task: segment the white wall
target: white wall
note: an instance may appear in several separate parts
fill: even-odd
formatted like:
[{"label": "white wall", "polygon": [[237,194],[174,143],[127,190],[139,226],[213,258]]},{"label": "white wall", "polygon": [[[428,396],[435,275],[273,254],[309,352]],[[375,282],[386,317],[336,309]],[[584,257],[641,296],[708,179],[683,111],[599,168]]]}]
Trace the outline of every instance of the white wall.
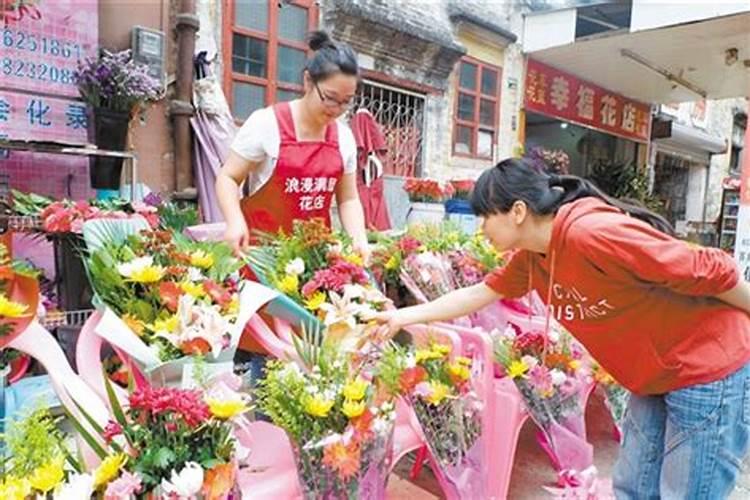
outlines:
[{"label": "white wall", "polygon": [[530,14],[525,17],[522,41],[523,51],[527,53],[552,47],[569,44],[575,42],[576,20],[576,9],[572,8],[538,14]]},{"label": "white wall", "polygon": [[739,13],[750,12],[750,2],[746,1],[708,0],[633,0],[631,23],[631,32],[657,28],[702,20]]}]

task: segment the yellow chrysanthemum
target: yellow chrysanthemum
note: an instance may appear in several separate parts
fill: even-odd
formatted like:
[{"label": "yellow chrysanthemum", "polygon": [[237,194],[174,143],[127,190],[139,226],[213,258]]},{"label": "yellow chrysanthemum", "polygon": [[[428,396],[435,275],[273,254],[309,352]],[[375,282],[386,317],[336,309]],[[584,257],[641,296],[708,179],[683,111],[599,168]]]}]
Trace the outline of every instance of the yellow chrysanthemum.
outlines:
[{"label": "yellow chrysanthemum", "polygon": [[151,266],[146,266],[139,269],[134,269],[129,278],[132,282],[147,284],[157,282],[162,279],[165,273],[165,269],[161,266],[155,265],[149,265]]},{"label": "yellow chrysanthemum", "polygon": [[186,293],[196,298],[197,299],[203,297],[205,294],[205,289],[201,283],[195,283],[186,281],[181,283],[180,284],[180,288]]},{"label": "yellow chrysanthemum", "polygon": [[281,280],[277,282],[277,286],[280,291],[288,295],[297,293],[299,285],[299,278],[295,275],[286,275]]},{"label": "yellow chrysanthemum", "polygon": [[449,374],[458,379],[464,381],[469,379],[470,375],[470,371],[467,365],[459,362],[453,362],[448,365],[447,368]]},{"label": "yellow chrysanthemum", "polygon": [[27,314],[28,309],[27,305],[11,301],[4,295],[0,293],[0,317],[11,318],[16,318],[21,317]]},{"label": "yellow chrysanthemum", "polygon": [[353,254],[349,254],[344,256],[344,260],[350,263],[361,267],[364,266],[364,262],[362,257],[358,254],[354,253]]},{"label": "yellow chrysanthemum", "polygon": [[207,398],[206,402],[209,407],[211,414],[217,418],[224,420],[227,420],[232,418],[247,411],[249,406],[241,399],[222,400],[211,398]]},{"label": "yellow chrysanthemum", "polygon": [[430,395],[426,399],[430,404],[434,405],[438,405],[446,398],[450,395],[450,388],[446,385],[441,382],[435,381],[429,381],[430,391]]},{"label": "yellow chrysanthemum", "polygon": [[581,365],[581,364],[580,360],[576,360],[574,359],[570,361],[569,360],[568,367],[574,372],[580,369]]},{"label": "yellow chrysanthemum", "polygon": [[39,467],[33,471],[29,480],[30,485],[35,489],[45,494],[53,489],[64,480],[64,471],[63,467],[64,461],[64,457],[58,457],[44,465]]},{"label": "yellow chrysanthemum", "polygon": [[32,487],[28,480],[24,478],[7,477],[3,483],[0,483],[0,498],[7,500],[24,500],[32,494]]},{"label": "yellow chrysanthemum", "polygon": [[94,473],[94,487],[97,489],[107,484],[117,477],[118,477],[120,470],[127,460],[127,455],[123,453],[118,453],[118,454],[107,456],[101,463]]},{"label": "yellow chrysanthemum", "polygon": [[398,257],[394,253],[388,260],[385,264],[385,269],[390,270],[394,270],[398,268],[399,266],[399,261]]},{"label": "yellow chrysanthemum", "polygon": [[358,402],[346,399],[342,407],[342,413],[350,419],[358,417],[363,414],[366,408],[366,405],[364,401],[360,401]]},{"label": "yellow chrysanthemum", "polygon": [[204,269],[208,269],[214,265],[214,256],[202,250],[197,250],[190,254],[190,264],[193,266]]},{"label": "yellow chrysanthemum", "polygon": [[513,360],[507,369],[507,375],[513,379],[519,378],[526,374],[529,369],[528,365],[524,361],[519,359],[520,360]]},{"label": "yellow chrysanthemum", "polygon": [[439,359],[443,356],[438,352],[437,352],[432,349],[419,349],[415,351],[416,363],[418,364],[424,361],[435,359]]},{"label": "yellow chrysanthemum", "polygon": [[123,322],[139,337],[143,335],[145,327],[145,323],[129,313],[125,313],[122,318]]},{"label": "yellow chrysanthemum", "polygon": [[364,398],[366,394],[367,388],[369,387],[369,383],[358,376],[356,379],[347,383],[343,388],[342,393],[345,399],[349,400],[358,401]]},{"label": "yellow chrysanthemum", "polygon": [[238,314],[239,310],[239,296],[235,294],[232,298],[231,301],[227,307],[226,312],[231,315],[235,315]]},{"label": "yellow chrysanthemum", "polygon": [[179,324],[179,319],[177,315],[173,315],[163,319],[159,319],[155,321],[152,328],[154,332],[167,332],[171,333],[175,331]]},{"label": "yellow chrysanthemum", "polygon": [[310,298],[305,301],[305,307],[311,311],[315,311],[319,310],[322,305],[326,302],[326,293],[319,291],[314,293]]},{"label": "yellow chrysanthemum", "polygon": [[431,346],[433,351],[443,356],[450,354],[450,353],[452,349],[451,345],[447,344],[434,344]]},{"label": "yellow chrysanthemum", "polygon": [[334,404],[334,400],[327,400],[319,395],[316,395],[311,397],[306,401],[305,406],[305,411],[312,416],[321,418],[327,416]]}]

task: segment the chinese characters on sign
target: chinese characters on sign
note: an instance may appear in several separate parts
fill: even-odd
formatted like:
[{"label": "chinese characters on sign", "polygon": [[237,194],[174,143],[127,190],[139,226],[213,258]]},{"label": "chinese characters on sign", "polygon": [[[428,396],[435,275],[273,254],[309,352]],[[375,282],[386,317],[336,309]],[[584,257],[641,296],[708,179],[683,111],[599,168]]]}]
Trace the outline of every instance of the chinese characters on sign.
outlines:
[{"label": "chinese characters on sign", "polygon": [[85,143],[87,138],[88,117],[86,107],[83,103],[67,99],[20,93],[0,90],[0,131],[5,135],[14,139],[31,139],[39,141],[55,141],[69,143]]},{"label": "chinese characters on sign", "polygon": [[333,177],[304,177],[300,178],[294,177],[290,177],[285,179],[285,193],[299,193],[304,195],[299,197],[299,206],[300,210],[305,211],[321,210],[325,208],[325,202],[329,193],[334,192],[337,182],[337,178]]},{"label": "chinese characters on sign", "polygon": [[525,110],[559,118],[616,135],[622,136],[633,140],[647,142],[650,134],[651,118],[650,106],[625,97],[579,79],[569,74],[529,59],[526,74]]},{"label": "chinese characters on sign", "polygon": [[74,76],[78,61],[96,55],[98,40],[98,0],[28,0],[16,1],[0,0],[0,84],[3,89],[0,93],[0,132],[13,140],[39,140],[68,143],[86,143],[87,114],[85,105],[79,101]]}]

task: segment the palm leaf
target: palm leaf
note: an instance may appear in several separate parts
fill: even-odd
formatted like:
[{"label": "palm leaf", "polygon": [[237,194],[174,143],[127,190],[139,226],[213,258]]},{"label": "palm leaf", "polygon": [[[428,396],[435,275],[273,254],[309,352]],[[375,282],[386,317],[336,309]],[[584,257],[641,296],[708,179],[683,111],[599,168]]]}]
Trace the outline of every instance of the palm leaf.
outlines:
[{"label": "palm leaf", "polygon": [[107,244],[118,244],[124,242],[129,236],[134,235],[143,230],[149,229],[149,226],[145,219],[137,217],[126,219],[96,219],[85,222],[83,228],[83,235],[87,250],[92,253],[102,248]]},{"label": "palm leaf", "polygon": [[309,369],[320,363],[320,357],[323,345],[323,329],[320,323],[310,323],[306,326],[303,322],[301,330],[301,337],[294,336],[292,339],[296,352],[306,367]]},{"label": "palm leaf", "polygon": [[246,261],[260,281],[265,285],[270,287],[274,287],[273,278],[277,264],[277,260],[276,249],[270,246],[253,247],[246,255]]}]

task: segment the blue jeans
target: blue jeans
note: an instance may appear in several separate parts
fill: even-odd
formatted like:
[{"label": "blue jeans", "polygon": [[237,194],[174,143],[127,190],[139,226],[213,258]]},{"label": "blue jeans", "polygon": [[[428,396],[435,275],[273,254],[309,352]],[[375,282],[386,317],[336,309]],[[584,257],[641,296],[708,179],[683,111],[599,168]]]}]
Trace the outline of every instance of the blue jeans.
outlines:
[{"label": "blue jeans", "polygon": [[613,478],[614,489],[617,500],[681,499],[724,499],[732,492],[750,441],[750,363],[725,378],[711,383],[695,385],[659,396],[631,396],[623,428],[623,440]]}]

